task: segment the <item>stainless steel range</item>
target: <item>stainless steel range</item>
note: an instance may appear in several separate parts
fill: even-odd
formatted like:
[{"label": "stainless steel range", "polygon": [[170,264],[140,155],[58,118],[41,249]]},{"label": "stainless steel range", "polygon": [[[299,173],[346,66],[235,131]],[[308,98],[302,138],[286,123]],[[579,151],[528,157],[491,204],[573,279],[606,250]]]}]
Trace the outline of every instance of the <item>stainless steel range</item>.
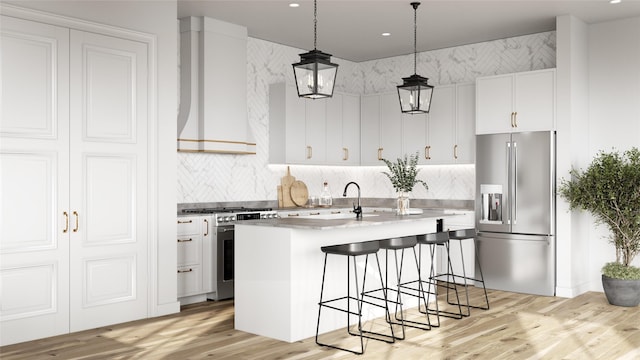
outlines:
[{"label": "stainless steel range", "polygon": [[234,226],[237,222],[249,220],[264,220],[273,219],[278,217],[277,212],[269,208],[225,207],[218,208],[195,208],[182,210],[183,214],[198,215],[212,215],[212,251],[211,258],[213,262],[212,267],[214,269],[213,280],[214,292],[207,295],[207,299],[218,300],[230,298],[234,297]]}]

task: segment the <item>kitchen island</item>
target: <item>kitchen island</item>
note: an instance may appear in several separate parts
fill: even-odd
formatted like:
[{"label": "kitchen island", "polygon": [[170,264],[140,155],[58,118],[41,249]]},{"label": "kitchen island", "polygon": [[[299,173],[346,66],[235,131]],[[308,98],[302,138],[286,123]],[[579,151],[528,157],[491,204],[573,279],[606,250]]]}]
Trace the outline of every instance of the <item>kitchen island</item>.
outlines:
[{"label": "kitchen island", "polygon": [[[354,242],[359,242],[436,232],[436,219],[445,218],[445,225],[456,214],[446,214],[441,211],[425,211],[421,214],[398,216],[391,212],[365,213],[362,219],[356,219],[354,214],[333,214],[255,221],[245,221],[235,225],[235,329],[288,342],[293,342],[315,336],[324,257],[319,247]],[[346,262],[344,257],[329,256],[325,286],[325,299],[346,295]],[[320,333],[346,327],[345,314],[335,311],[323,311]],[[371,288],[380,287],[375,261],[369,261],[367,285]],[[363,318],[374,318],[384,315],[379,309],[367,308],[363,310]],[[417,279],[412,253],[405,261],[410,261],[404,268],[414,270],[403,274]],[[422,268],[431,266],[428,251],[423,251]],[[382,268],[384,273],[384,254],[379,253]],[[406,303],[405,308],[418,305],[415,301]]]}]

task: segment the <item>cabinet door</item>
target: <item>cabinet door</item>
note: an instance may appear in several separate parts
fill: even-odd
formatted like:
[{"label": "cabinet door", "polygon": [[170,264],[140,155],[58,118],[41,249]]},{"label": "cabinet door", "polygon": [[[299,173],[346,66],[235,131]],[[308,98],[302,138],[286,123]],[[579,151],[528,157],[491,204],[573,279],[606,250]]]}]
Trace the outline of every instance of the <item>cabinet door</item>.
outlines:
[{"label": "cabinet door", "polygon": [[[381,157],[392,161],[402,156],[402,114],[399,103],[398,97],[396,93],[381,94],[380,132]],[[382,165],[384,164],[378,161],[377,165]]]},{"label": "cabinet door", "polygon": [[513,81],[513,74],[481,78],[476,79],[476,134],[507,133],[513,131],[512,124],[513,101],[514,86]]},{"label": "cabinet door", "polygon": [[[402,138],[403,152],[409,156],[418,153],[419,164],[428,164],[428,118],[427,114],[403,114],[402,119]],[[396,159],[388,159],[392,161]]]},{"label": "cabinet door", "polygon": [[306,142],[305,138],[306,130],[306,117],[305,100],[298,97],[295,87],[286,85],[285,90],[285,145],[286,149],[285,157],[286,163],[297,164],[301,164],[305,162],[306,158]]},{"label": "cabinet door", "polygon": [[469,84],[461,84],[456,86],[456,120],[454,154],[454,162],[462,164],[473,164],[475,161],[475,108],[475,84],[471,83]]},{"label": "cabinet door", "polygon": [[72,72],[70,78],[70,135],[70,206],[71,212],[70,310],[71,332],[147,317],[147,312],[147,167],[147,48],[145,44],[118,38],[71,30],[70,60]]},{"label": "cabinet door", "polygon": [[337,165],[343,163],[343,153],[342,149],[343,145],[343,95],[334,93],[333,97],[326,99],[326,160],[328,164]]},{"label": "cabinet door", "polygon": [[306,133],[305,137],[306,141],[306,150],[305,163],[322,164],[326,162],[326,99],[313,99],[309,100],[306,100]]},{"label": "cabinet door", "polygon": [[516,131],[520,132],[553,130],[555,127],[555,69],[536,71],[515,74],[516,93],[514,110],[516,113],[514,122]]},{"label": "cabinet door", "polygon": [[453,163],[455,118],[455,85],[449,85],[436,87],[433,94],[431,109],[428,118],[428,134],[427,153],[428,157],[427,164],[442,164]]},{"label": "cabinet door", "polygon": [[[351,165],[358,165],[360,162],[360,96],[356,95],[344,94],[342,97],[342,152],[342,162]],[[330,132],[327,136],[331,136]]]},{"label": "cabinet door", "polygon": [[4,345],[57,335],[69,332],[69,211],[69,113],[68,73],[69,69],[69,29],[1,16],[0,25],[0,64],[2,77],[0,135],[0,242],[0,289],[2,305],[0,311],[0,345]]},{"label": "cabinet door", "polygon": [[385,165],[379,161],[380,151],[380,95],[366,95],[361,97],[361,165]]}]

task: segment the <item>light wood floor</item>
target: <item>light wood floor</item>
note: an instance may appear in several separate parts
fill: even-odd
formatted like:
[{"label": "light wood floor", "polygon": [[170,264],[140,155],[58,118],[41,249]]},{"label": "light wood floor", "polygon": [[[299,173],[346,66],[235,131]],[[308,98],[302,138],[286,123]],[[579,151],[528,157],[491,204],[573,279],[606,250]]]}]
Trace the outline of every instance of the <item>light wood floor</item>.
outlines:
[{"label": "light wood floor", "polygon": [[[573,299],[534,296],[496,291],[489,291],[491,310],[476,310],[467,318],[461,320],[445,319],[441,327],[426,331],[415,329],[408,329],[405,340],[391,344],[370,340],[365,343],[367,353],[360,357],[349,353],[317,346],[312,338],[294,343],[287,343],[233,330],[233,301],[209,302],[183,307],[181,313],[154,319],[138,321],[8,346],[0,348],[0,357],[4,360],[30,359],[245,359],[455,359],[640,359],[640,307],[630,308],[610,306],[602,293],[587,293]],[[344,344],[356,346],[355,338],[348,336],[344,330],[330,333],[323,339],[327,341],[347,339]],[[379,319],[366,324],[380,327],[384,322]]]}]

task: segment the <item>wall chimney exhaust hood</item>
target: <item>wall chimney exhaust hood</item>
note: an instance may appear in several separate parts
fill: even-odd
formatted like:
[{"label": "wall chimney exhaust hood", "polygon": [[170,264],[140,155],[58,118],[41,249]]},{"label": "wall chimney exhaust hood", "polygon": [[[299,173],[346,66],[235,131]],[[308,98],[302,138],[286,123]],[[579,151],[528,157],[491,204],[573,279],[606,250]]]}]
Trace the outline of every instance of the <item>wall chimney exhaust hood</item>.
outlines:
[{"label": "wall chimney exhaust hood", "polygon": [[247,107],[247,28],[206,17],[187,17],[180,19],[180,103],[178,116],[177,143],[178,151],[237,154],[256,154],[256,145],[248,126]]}]

